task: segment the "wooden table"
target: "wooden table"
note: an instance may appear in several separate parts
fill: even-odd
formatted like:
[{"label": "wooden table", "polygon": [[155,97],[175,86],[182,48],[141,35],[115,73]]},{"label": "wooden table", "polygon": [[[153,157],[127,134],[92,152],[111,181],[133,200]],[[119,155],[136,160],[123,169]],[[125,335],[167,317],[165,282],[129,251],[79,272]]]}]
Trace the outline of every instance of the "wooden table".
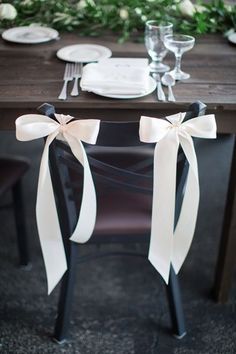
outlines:
[{"label": "wooden table", "polygon": [[[59,101],[57,97],[61,89],[64,69],[64,63],[56,57],[57,49],[67,45],[81,43],[95,43],[107,46],[112,50],[113,56],[126,57],[147,57],[144,45],[131,42],[120,45],[114,37],[108,36],[102,39],[82,38],[74,34],[63,34],[60,40],[38,45],[22,45],[7,43],[0,39],[0,129],[14,129],[14,122],[17,116],[28,113],[36,112],[36,107],[45,102],[54,104],[58,112],[70,114],[79,118],[97,118],[105,120],[124,120],[139,119],[141,114],[153,116],[162,116],[185,110],[188,104],[196,100],[200,100],[207,104],[207,113],[215,113],[219,133],[236,133],[236,46],[229,44],[225,38],[213,35],[203,36],[197,39],[195,47],[183,56],[183,69],[191,74],[191,78],[185,82],[179,82],[175,88],[177,103],[161,102],[157,101],[155,92],[145,97],[131,100],[118,100],[100,97],[92,93],[82,92],[79,97],[70,97],[65,101]],[[234,149],[228,195],[217,268],[214,289],[217,300],[222,302],[226,300],[232,271],[233,259],[236,247],[236,197],[235,193],[236,157],[236,147]],[[173,67],[174,63],[173,54],[169,53],[165,61]]]}]

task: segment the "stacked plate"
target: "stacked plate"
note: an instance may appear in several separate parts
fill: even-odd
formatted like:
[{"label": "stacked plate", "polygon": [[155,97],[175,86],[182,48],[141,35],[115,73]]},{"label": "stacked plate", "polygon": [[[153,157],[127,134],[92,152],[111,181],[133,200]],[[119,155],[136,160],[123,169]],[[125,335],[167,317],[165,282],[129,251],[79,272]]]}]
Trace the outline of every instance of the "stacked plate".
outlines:
[{"label": "stacked plate", "polygon": [[82,90],[92,92],[99,95],[110,98],[129,99],[145,96],[154,91],[156,87],[156,82],[149,74],[148,59],[126,58],[110,58],[101,60],[97,63],[87,64],[84,68],[80,85]]}]

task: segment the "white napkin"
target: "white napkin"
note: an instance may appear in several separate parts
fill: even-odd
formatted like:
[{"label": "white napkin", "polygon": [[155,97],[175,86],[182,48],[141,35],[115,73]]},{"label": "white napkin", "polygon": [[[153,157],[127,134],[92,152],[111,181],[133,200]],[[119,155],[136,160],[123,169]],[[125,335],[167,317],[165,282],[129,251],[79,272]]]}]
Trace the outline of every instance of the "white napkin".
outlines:
[{"label": "white napkin", "polygon": [[99,94],[124,95],[135,95],[144,94],[148,87],[149,72],[147,59],[125,58],[111,58],[102,60],[97,63],[87,64],[84,68],[80,85],[83,91],[91,91]]}]

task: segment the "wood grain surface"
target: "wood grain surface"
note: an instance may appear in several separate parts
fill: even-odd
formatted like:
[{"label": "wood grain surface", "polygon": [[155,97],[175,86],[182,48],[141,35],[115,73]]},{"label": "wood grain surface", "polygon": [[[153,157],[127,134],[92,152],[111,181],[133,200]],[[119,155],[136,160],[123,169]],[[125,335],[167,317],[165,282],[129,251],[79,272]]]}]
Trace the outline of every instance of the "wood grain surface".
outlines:
[{"label": "wood grain surface", "polygon": [[[158,102],[155,92],[145,97],[133,99],[113,99],[101,97],[92,93],[84,92],[78,97],[70,97],[65,101],[61,101],[57,98],[61,89],[65,63],[56,57],[57,50],[67,45],[83,43],[94,43],[104,45],[110,48],[114,57],[148,57],[143,43],[128,42],[121,44],[117,43],[117,38],[109,36],[102,38],[84,38],[74,34],[62,34],[59,40],[37,45],[14,44],[0,40],[0,129],[13,129],[16,115],[35,111],[36,107],[44,102],[49,102],[55,105],[58,111],[69,113],[79,118],[86,118],[97,117],[101,119],[114,119],[118,120],[139,119],[141,114],[149,114],[153,116],[159,116],[186,109],[186,106],[196,100],[200,100],[207,104],[209,112],[216,113],[218,128],[221,132],[229,132],[236,131],[236,117],[231,116],[236,109],[236,46],[229,43],[226,39],[219,35],[210,35],[197,37],[195,47],[183,55],[182,68],[191,74],[191,78],[183,82],[178,82],[173,89],[178,103]],[[164,61],[173,67],[175,62],[173,53],[169,53]],[[69,88],[73,87],[71,82]],[[164,88],[166,94],[168,89]]]}]

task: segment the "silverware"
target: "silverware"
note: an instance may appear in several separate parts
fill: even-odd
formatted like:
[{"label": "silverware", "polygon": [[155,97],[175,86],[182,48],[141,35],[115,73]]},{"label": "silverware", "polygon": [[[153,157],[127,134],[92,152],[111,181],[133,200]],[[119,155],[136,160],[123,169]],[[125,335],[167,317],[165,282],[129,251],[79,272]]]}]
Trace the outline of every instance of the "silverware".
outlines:
[{"label": "silverware", "polygon": [[173,77],[170,73],[166,73],[162,76],[161,80],[162,84],[166,86],[168,86],[168,101],[173,102],[177,101],[176,100],[173,93],[172,89],[173,88],[171,87],[175,85],[175,79]]},{"label": "silverware", "polygon": [[75,80],[74,79],[74,83],[73,88],[71,92],[71,96],[77,96],[79,95],[78,84],[78,79],[81,78],[82,74],[82,63],[75,63],[74,71],[74,75],[73,76]]},{"label": "silverware", "polygon": [[66,100],[67,96],[67,86],[68,82],[73,80],[74,66],[74,64],[68,63],[67,63],[65,68],[64,77],[63,76],[64,83],[60,94],[57,99]]},{"label": "silverware", "polygon": [[152,73],[152,75],[155,80],[157,84],[157,96],[160,101],[166,101],[165,95],[163,90],[162,88],[160,74],[158,73]]}]

